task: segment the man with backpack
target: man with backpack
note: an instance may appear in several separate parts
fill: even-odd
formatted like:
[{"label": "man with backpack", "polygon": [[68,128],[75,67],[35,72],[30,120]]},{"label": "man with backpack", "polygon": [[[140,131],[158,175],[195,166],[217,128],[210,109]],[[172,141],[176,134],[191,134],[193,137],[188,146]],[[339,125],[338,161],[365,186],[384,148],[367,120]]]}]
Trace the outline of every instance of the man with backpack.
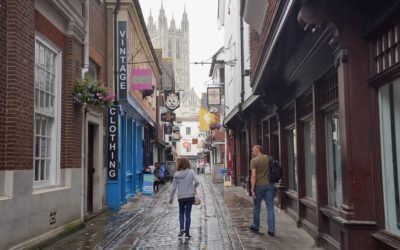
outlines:
[{"label": "man with backpack", "polygon": [[[254,145],[252,149],[252,154],[253,158],[250,163],[251,175],[251,190],[252,196],[254,200],[253,211],[253,223],[249,227],[250,230],[254,232],[259,232],[260,220],[260,209],[262,200],[265,200],[267,208],[267,214],[268,234],[273,237],[275,234],[275,225],[274,202],[274,188],[273,181],[276,181],[277,177],[273,178],[275,180],[270,181],[270,168],[274,162],[266,155],[262,154],[262,147],[258,145]],[[273,169],[271,172],[276,172]]]}]

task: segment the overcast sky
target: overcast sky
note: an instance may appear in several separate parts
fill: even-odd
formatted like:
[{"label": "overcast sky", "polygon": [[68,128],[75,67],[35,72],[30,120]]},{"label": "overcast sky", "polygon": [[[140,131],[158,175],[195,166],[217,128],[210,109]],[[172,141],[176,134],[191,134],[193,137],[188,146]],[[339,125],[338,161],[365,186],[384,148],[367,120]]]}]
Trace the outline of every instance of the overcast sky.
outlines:
[{"label": "overcast sky", "polygon": [[[173,13],[175,21],[178,28],[180,25],[182,16],[184,9],[185,5],[189,20],[190,38],[189,44],[190,48],[190,62],[204,61],[210,58],[223,44],[223,30],[218,28],[217,17],[218,1],[214,0],[163,0],[163,4],[169,25]],[[206,87],[204,83],[210,79],[209,74],[210,64],[203,65],[205,66],[190,64],[190,84],[198,94],[201,97],[200,93],[206,92]],[[157,21],[162,0],[139,0],[146,23],[151,9],[153,18]]]}]

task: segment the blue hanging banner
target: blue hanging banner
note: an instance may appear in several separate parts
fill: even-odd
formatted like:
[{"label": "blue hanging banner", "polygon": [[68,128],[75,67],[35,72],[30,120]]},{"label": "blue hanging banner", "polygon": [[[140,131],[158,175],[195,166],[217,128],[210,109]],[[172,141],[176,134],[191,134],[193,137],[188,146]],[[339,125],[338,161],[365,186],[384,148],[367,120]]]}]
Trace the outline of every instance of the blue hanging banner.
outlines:
[{"label": "blue hanging banner", "polygon": [[118,181],[118,122],[119,106],[113,106],[108,109],[107,130],[108,137],[107,144],[108,155],[107,162],[107,179],[111,181]]}]

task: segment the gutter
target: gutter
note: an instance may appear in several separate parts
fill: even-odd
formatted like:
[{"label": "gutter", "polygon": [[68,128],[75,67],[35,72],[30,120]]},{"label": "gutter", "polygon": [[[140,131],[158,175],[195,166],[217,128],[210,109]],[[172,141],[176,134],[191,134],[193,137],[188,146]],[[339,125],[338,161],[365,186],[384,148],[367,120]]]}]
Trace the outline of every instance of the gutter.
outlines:
[{"label": "gutter", "polygon": [[118,52],[117,39],[118,34],[117,29],[118,31],[117,18],[120,4],[120,0],[117,0],[113,13],[114,17],[114,87],[115,99],[114,104],[117,105],[118,103],[118,75],[119,73],[117,69],[118,69],[118,65],[117,60],[118,60],[117,55]]},{"label": "gutter", "polygon": [[[81,137],[81,221],[84,222],[85,220],[85,215],[86,187],[86,149],[86,113],[87,111],[85,103],[82,108],[82,117],[81,124],[82,122]],[[89,0],[85,0],[84,4],[85,12],[85,21],[84,23],[85,35],[83,43],[83,67],[81,70],[81,78],[84,79],[86,74],[89,70]]]}]

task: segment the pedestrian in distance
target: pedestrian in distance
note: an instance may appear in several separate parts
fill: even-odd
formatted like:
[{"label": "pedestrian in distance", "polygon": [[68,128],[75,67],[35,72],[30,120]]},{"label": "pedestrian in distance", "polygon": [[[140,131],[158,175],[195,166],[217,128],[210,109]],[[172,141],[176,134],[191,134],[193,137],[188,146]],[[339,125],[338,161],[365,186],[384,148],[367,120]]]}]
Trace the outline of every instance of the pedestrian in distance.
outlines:
[{"label": "pedestrian in distance", "polygon": [[154,181],[153,188],[154,192],[158,192],[159,189],[159,185],[161,181],[160,180],[160,170],[156,168],[154,172]]},{"label": "pedestrian in distance", "polygon": [[268,178],[269,174],[269,159],[267,155],[262,154],[262,147],[258,145],[254,145],[252,149],[252,154],[253,158],[250,163],[251,175],[251,193],[254,200],[253,211],[253,223],[249,227],[250,230],[254,232],[259,232],[260,220],[260,209],[262,200],[265,200],[267,209],[267,217],[268,233],[271,237],[275,235],[275,225],[274,202],[274,185],[270,182]]},{"label": "pedestrian in distance", "polygon": [[178,236],[181,236],[185,235],[186,240],[191,238],[190,231],[191,217],[191,211],[194,200],[195,200],[196,188],[199,184],[198,178],[195,172],[191,168],[189,161],[185,158],[181,158],[177,160],[177,170],[174,175],[173,180],[170,197],[169,203],[172,204],[176,191],[177,190],[178,199],[179,205],[179,216],[180,230]]}]

